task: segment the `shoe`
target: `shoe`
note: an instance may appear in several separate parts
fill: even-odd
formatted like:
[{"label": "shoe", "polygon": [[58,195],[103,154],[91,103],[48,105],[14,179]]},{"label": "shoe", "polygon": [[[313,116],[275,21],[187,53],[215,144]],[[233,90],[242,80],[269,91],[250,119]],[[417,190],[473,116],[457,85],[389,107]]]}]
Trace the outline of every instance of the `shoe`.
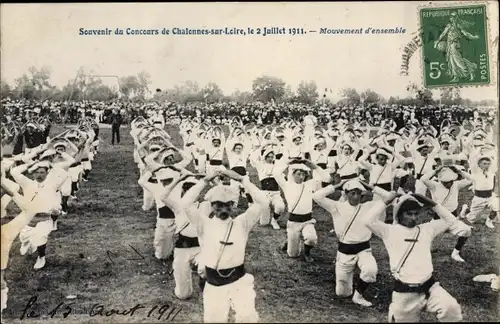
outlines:
[{"label": "shoe", "polygon": [[454,250],[451,255],[451,258],[455,261],[464,263],[466,261],[461,257],[459,253],[461,252],[457,250]]},{"label": "shoe", "polygon": [[334,229],[332,229],[328,232],[334,234],[335,233]]},{"label": "shoe", "polygon": [[280,229],[280,227],[276,219],[272,218],[271,223],[271,227],[272,225],[273,229],[278,230]]},{"label": "shoe", "polygon": [[493,229],[495,228],[495,225],[494,225],[492,220],[488,218],[487,217],[485,224],[488,228]]},{"label": "shoe", "polygon": [[473,281],[478,282],[490,282],[496,278],[497,276],[494,274],[484,274],[482,275],[478,275],[473,278]]},{"label": "shoe", "polygon": [[35,271],[36,270],[40,269],[44,267],[46,263],[46,261],[45,257],[38,257],[36,262],[34,266]]},{"label": "shoe", "polygon": [[61,215],[67,215],[67,212],[63,211],[61,211]]},{"label": "shoe", "polygon": [[358,291],[355,291],[353,296],[352,301],[356,304],[366,307],[371,307],[373,304],[365,299]]}]

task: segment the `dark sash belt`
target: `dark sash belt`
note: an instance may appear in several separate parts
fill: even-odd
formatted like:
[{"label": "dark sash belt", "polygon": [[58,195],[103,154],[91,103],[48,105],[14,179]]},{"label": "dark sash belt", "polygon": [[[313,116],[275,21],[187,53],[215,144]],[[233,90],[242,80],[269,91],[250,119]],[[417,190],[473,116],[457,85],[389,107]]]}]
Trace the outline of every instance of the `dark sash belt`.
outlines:
[{"label": "dark sash belt", "polygon": [[173,211],[168,207],[166,206],[164,206],[158,209],[158,217],[162,219],[175,219],[175,215]]},{"label": "dark sash belt", "polygon": [[325,163],[317,163],[318,166],[324,170],[327,168],[327,164]]},{"label": "dark sash belt", "polygon": [[268,178],[267,178],[260,180],[261,186],[261,190],[266,191],[279,191],[279,186],[275,178],[270,177]]},{"label": "dark sash belt", "polygon": [[488,198],[492,197],[492,194],[493,190],[475,190],[474,192],[475,196],[482,198]]},{"label": "dark sash belt", "polygon": [[354,173],[353,174],[342,176],[341,175],[341,180],[347,180],[357,178],[358,175]]},{"label": "dark sash belt", "polygon": [[229,284],[235,282],[246,274],[246,272],[243,264],[236,267],[224,269],[220,269],[218,270],[207,267],[205,267],[206,271],[206,281],[210,284],[214,286],[221,286]]},{"label": "dark sash belt", "polygon": [[189,237],[179,234],[178,235],[177,239],[175,243],[175,248],[185,248],[200,247],[199,242],[197,237]]},{"label": "dark sash belt", "polygon": [[393,291],[400,293],[423,293],[427,296],[425,297],[428,298],[430,293],[429,291],[436,281],[433,276],[422,284],[407,284],[395,279]]},{"label": "dark sash belt", "polygon": [[378,187],[379,187],[387,191],[391,191],[391,183],[378,183],[374,185]]},{"label": "dark sash belt", "polygon": [[74,164],[70,165],[70,168],[76,167],[82,164],[80,163],[82,162],[75,162],[77,163],[72,163]]},{"label": "dark sash belt", "polygon": [[312,213],[304,214],[303,215],[290,213],[289,217],[289,221],[298,222],[304,222],[308,221],[312,219]]},{"label": "dark sash belt", "polygon": [[358,254],[358,253],[368,249],[371,247],[369,241],[353,244],[348,244],[340,242],[338,242],[338,252],[340,252],[347,255],[353,255]]},{"label": "dark sash belt", "polygon": [[86,159],[82,159],[81,162],[86,162],[91,160],[88,158],[84,158]]},{"label": "dark sash belt", "polygon": [[155,184],[158,184],[158,180],[156,178],[152,177],[148,179],[148,182]]},{"label": "dark sash belt", "polygon": [[282,153],[278,153],[277,155],[276,153],[275,159],[280,160],[282,158],[283,154]]},{"label": "dark sash belt", "polygon": [[236,166],[231,169],[232,170],[238,174],[242,176],[245,176],[246,175],[246,171],[245,167],[241,166]]},{"label": "dark sash belt", "polygon": [[209,164],[215,166],[223,165],[222,164],[222,160],[210,160]]},{"label": "dark sash belt", "polygon": [[324,188],[328,186],[329,185],[331,184],[328,182],[321,182],[322,189],[323,188]]}]

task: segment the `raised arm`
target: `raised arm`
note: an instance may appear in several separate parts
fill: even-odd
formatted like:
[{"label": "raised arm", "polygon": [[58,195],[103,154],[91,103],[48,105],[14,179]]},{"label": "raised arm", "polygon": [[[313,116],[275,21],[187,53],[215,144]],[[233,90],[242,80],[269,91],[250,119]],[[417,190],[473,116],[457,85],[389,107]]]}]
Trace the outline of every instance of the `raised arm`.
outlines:
[{"label": "raised arm", "polygon": [[429,189],[434,190],[436,185],[435,185],[434,181],[430,180],[433,176],[437,175],[442,169],[442,165],[434,170],[427,173],[422,176],[420,180],[426,185]]},{"label": "raised arm", "polygon": [[287,168],[289,167],[288,163],[279,163],[275,162],[275,168],[273,171],[273,176],[278,184],[281,188],[283,190],[285,190],[286,186],[286,181],[283,173],[284,173]]},{"label": "raised arm", "polygon": [[[434,237],[444,232],[448,229],[455,235],[467,237],[470,236],[472,228],[461,221],[454,216],[454,215],[441,205],[436,203],[429,198],[425,196],[417,194],[411,195],[416,198],[420,202],[425,205],[432,207],[432,208],[440,218],[440,220],[434,220],[429,223],[433,230]],[[445,225],[444,227],[442,222],[443,220]]]},{"label": "raised arm", "polygon": [[338,214],[334,211],[336,211],[337,207],[337,202],[331,199],[327,198],[327,196],[333,193],[336,189],[341,187],[346,181],[345,180],[340,183],[336,185],[332,185],[332,184],[325,187],[314,192],[313,196],[313,200],[319,205],[331,214],[333,216]]},{"label": "raised arm", "polygon": [[20,166],[15,167],[11,168],[10,172],[15,181],[22,187],[24,187],[30,184],[32,180],[22,174],[27,170],[27,169],[36,163],[36,161],[32,161],[32,162],[20,165]]}]

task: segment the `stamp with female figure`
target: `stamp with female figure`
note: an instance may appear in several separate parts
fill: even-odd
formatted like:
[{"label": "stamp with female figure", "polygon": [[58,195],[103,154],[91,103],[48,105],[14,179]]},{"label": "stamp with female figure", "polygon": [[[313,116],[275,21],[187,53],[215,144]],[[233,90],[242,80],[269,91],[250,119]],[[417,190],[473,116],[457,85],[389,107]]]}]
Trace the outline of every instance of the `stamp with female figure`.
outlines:
[{"label": "stamp with female figure", "polygon": [[486,5],[469,5],[471,6],[432,8],[420,8],[420,22],[423,42],[422,51],[424,82],[426,87],[481,85],[489,85],[491,80],[490,71],[490,60],[488,48],[487,10]]}]

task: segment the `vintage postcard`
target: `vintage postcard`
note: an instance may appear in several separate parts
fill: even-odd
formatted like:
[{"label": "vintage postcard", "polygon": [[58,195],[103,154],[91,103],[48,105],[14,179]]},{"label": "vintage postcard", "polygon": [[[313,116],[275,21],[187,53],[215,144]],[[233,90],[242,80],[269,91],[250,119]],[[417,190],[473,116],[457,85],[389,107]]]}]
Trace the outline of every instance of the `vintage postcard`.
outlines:
[{"label": "vintage postcard", "polygon": [[499,1],[415,1],[220,3],[37,3],[0,5],[1,263],[1,323],[108,323],[323,322],[498,322],[499,257],[498,88]]}]

